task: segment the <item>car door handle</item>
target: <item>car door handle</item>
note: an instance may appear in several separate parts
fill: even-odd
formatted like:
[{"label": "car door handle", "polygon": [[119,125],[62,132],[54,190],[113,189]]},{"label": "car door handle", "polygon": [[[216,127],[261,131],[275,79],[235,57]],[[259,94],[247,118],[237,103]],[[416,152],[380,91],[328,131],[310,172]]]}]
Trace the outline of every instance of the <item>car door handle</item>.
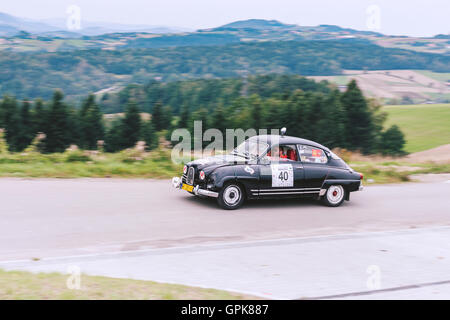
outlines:
[{"label": "car door handle", "polygon": [[295,169],[303,169],[303,166],[294,166]]}]

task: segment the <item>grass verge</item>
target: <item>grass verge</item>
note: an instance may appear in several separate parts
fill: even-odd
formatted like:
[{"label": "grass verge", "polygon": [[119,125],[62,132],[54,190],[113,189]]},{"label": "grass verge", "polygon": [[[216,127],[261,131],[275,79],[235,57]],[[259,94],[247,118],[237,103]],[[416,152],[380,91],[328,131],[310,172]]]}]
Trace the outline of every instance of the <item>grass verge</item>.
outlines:
[{"label": "grass verge", "polygon": [[[40,178],[157,178],[165,179],[180,175],[182,171],[182,165],[172,163],[170,150],[159,149],[150,153],[133,150],[127,150],[114,154],[77,151],[67,151],[63,153],[47,154],[32,153],[26,154],[4,154],[0,156],[0,177]],[[370,179],[377,183],[392,183],[409,181],[409,175],[419,173],[450,173],[450,164],[443,164],[427,163],[415,164],[392,161],[387,162],[386,159],[349,159],[345,161],[357,171],[363,173],[366,181]]]},{"label": "grass verge", "polygon": [[166,300],[191,299],[208,300],[215,299],[224,300],[247,299],[253,299],[257,298],[236,293],[232,293],[219,290],[160,283],[156,282],[81,275],[80,290],[68,289],[67,284],[68,275],[54,273],[33,273],[18,271],[4,271],[0,270],[0,300],[29,300],[40,299],[53,300],[57,299],[66,300],[124,300],[131,299],[135,300],[162,299]]},{"label": "grass verge", "polygon": [[173,176],[178,176],[182,171],[182,165],[174,164],[171,160],[170,155],[170,151],[161,149],[148,153],[139,152],[134,150],[128,150],[113,154],[104,153],[96,154],[89,154],[79,151],[69,151],[64,153],[46,154],[32,153],[34,154],[8,154],[0,156],[0,176],[5,177],[29,177],[60,178],[94,177],[151,178],[169,178]]},{"label": "grass verge", "polygon": [[428,163],[416,164],[397,162],[364,162],[360,161],[358,162],[353,162],[349,164],[353,169],[363,174],[365,184],[374,184],[397,183],[411,181],[410,176],[414,174],[439,173],[450,173],[450,164],[440,164]]}]

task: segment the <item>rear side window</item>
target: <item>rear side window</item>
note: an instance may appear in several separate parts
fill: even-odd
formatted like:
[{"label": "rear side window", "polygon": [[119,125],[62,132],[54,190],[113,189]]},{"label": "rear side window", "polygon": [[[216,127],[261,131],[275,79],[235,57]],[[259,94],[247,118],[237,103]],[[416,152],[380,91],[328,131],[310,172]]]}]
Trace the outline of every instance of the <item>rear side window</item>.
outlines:
[{"label": "rear side window", "polygon": [[298,145],[299,152],[300,158],[301,161],[307,163],[317,163],[324,164],[328,162],[328,158],[323,150],[319,148],[306,145]]}]

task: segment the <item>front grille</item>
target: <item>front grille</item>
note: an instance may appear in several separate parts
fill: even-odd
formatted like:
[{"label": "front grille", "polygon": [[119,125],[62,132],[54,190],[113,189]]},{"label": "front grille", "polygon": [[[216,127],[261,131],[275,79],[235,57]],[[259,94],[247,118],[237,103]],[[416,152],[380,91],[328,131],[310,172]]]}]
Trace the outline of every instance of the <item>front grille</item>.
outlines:
[{"label": "front grille", "polygon": [[192,167],[190,167],[188,171],[187,180],[186,179],[187,184],[192,185],[194,184],[194,168]]},{"label": "front grille", "polygon": [[182,182],[185,183],[186,183],[187,178],[187,174],[183,174],[182,177]]}]

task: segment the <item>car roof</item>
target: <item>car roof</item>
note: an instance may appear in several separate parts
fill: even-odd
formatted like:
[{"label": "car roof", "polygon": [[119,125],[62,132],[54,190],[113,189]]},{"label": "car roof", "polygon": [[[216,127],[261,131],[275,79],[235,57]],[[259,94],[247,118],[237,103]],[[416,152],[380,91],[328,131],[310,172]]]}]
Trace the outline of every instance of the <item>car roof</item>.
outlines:
[{"label": "car roof", "polygon": [[326,147],[316,142],[309,140],[301,138],[289,136],[273,135],[258,135],[250,138],[248,139],[251,141],[257,140],[262,141],[267,143],[271,146],[275,144],[298,144],[309,145],[315,147],[321,148],[327,151],[331,151]]}]

